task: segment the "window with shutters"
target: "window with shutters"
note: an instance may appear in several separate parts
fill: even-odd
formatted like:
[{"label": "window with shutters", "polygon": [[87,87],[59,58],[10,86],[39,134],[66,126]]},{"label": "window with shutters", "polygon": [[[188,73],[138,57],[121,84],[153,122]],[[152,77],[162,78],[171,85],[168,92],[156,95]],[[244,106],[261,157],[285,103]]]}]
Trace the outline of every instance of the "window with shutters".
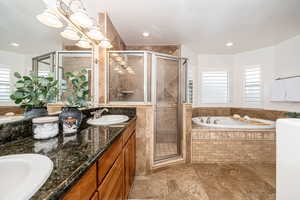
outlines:
[{"label": "window with shutters", "polygon": [[10,68],[4,65],[1,65],[0,63],[0,101],[4,102],[9,101],[10,101],[11,86],[10,85]]},{"label": "window with shutters", "polygon": [[189,79],[191,80],[188,80],[188,103],[193,103],[193,80]]},{"label": "window with shutters", "polygon": [[244,100],[245,104],[250,105],[257,105],[261,103],[261,67],[259,66],[255,66],[253,67],[248,67],[245,69],[244,76]]},{"label": "window with shutters", "polygon": [[201,75],[201,95],[200,100],[201,98],[201,103],[208,103],[225,104],[229,102],[229,73],[225,71],[214,71],[210,72],[202,72]]}]

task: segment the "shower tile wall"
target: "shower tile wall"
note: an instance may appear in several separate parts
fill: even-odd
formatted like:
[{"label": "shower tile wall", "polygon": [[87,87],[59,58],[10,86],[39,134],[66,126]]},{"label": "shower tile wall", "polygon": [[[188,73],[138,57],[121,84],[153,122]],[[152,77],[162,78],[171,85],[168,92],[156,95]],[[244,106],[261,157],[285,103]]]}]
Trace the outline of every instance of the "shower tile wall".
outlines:
[{"label": "shower tile wall", "polygon": [[[115,54],[111,53],[110,60],[109,86],[109,97],[110,101],[115,101],[138,102],[144,102],[144,59],[143,54],[137,55],[123,54]],[[121,66],[120,62],[116,61],[121,59],[127,64]],[[130,67],[133,71],[133,73],[129,73],[126,67]]]}]

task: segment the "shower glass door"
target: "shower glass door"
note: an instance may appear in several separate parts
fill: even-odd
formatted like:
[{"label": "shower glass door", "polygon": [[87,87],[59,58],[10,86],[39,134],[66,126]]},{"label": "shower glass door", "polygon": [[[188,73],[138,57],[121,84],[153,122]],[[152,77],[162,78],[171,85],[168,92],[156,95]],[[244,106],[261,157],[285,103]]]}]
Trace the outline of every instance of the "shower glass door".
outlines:
[{"label": "shower glass door", "polygon": [[158,161],[178,156],[180,155],[180,124],[178,120],[179,113],[180,95],[180,61],[176,58],[164,56],[158,56],[154,55],[154,63],[156,63],[156,85],[154,93],[155,99],[155,132],[154,161]]}]

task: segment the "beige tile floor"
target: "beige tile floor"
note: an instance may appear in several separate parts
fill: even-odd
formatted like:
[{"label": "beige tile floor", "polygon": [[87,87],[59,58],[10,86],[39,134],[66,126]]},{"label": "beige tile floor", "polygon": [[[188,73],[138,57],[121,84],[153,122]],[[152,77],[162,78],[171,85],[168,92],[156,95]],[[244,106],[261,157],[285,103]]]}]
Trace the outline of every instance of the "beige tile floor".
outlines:
[{"label": "beige tile floor", "polygon": [[129,199],[134,200],[275,200],[275,178],[276,170],[275,165],[269,164],[255,164],[251,165],[227,164],[186,164],[182,165],[177,165],[162,169],[146,176],[140,176],[136,177]]}]

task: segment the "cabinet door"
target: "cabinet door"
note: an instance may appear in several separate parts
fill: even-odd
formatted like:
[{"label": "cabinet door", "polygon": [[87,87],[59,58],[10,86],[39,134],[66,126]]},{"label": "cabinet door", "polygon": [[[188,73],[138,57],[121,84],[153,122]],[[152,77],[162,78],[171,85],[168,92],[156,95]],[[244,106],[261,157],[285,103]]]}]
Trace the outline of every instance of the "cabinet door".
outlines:
[{"label": "cabinet door", "polygon": [[135,158],[136,160],[135,151],[135,132],[130,138],[124,148],[124,152],[123,150],[124,156],[124,199],[127,199],[132,185],[133,183],[135,172]]},{"label": "cabinet door", "polygon": [[135,131],[131,137],[132,146],[131,147],[131,175],[130,173],[131,177],[131,186],[133,183],[135,174],[136,166],[136,134]]},{"label": "cabinet door", "polygon": [[96,175],[96,165],[93,165],[73,187],[67,193],[63,198],[63,200],[89,200],[93,194],[97,189],[97,185],[96,180],[97,176]]},{"label": "cabinet door", "polygon": [[122,154],[121,154],[116,161],[105,178],[104,179],[98,190],[99,190],[99,194],[100,200],[123,200],[123,185],[124,179],[123,181],[124,166],[124,162]]},{"label": "cabinet door", "polygon": [[122,150],[122,145],[123,141],[122,136],[115,141],[114,142],[110,148],[105,152],[99,160],[98,163],[98,184],[100,184],[113,165],[118,156],[121,154]]}]

